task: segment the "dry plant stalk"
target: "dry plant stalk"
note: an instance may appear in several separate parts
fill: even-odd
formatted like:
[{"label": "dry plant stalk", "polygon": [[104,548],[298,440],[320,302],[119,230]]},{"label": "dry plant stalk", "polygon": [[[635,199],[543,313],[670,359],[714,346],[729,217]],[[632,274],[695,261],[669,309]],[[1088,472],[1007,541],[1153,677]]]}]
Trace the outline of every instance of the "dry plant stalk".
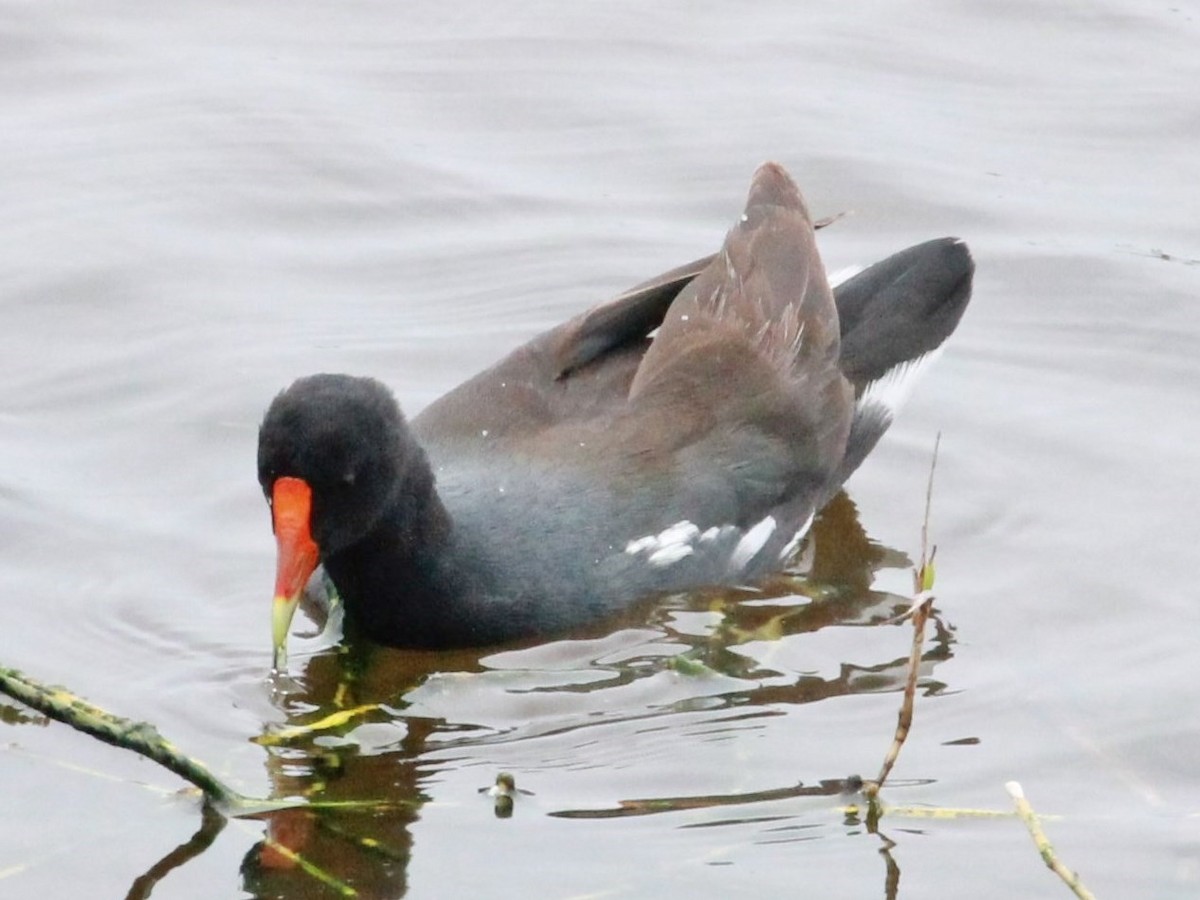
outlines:
[{"label": "dry plant stalk", "polygon": [[921,534],[921,546],[920,565],[914,569],[914,602],[907,615],[912,615],[913,637],[909,658],[904,693],[892,742],[886,754],[879,774],[875,780],[864,782],[863,794],[872,805],[893,767],[910,730],[913,719],[915,696],[926,626],[934,599],[931,593],[935,578],[934,559],[937,547],[930,549],[928,541],[928,531],[931,509],[933,484],[940,441],[940,431],[935,441],[927,486]]},{"label": "dry plant stalk", "polygon": [[913,719],[915,694],[926,624],[933,599],[929,597],[918,603],[912,611],[913,637],[908,666],[908,673],[903,698],[893,739],[886,754],[878,776],[875,780],[864,782],[863,792],[869,801],[874,801],[892,769],[910,730]]}]

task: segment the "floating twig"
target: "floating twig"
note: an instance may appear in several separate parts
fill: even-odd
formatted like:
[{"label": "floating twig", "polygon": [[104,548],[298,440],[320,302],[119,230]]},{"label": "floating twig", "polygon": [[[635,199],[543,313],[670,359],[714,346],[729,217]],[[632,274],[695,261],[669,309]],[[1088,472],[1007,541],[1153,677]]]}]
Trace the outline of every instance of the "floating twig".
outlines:
[{"label": "floating twig", "polygon": [[1038,816],[1025,796],[1022,786],[1017,781],[1010,781],[1005,786],[1007,791],[1014,801],[1018,815],[1022,818],[1046,866],[1058,875],[1080,900],[1095,900],[1094,896],[1082,883],[1078,874],[1068,869],[1057,857],[1053,848],[1041,827]]}]

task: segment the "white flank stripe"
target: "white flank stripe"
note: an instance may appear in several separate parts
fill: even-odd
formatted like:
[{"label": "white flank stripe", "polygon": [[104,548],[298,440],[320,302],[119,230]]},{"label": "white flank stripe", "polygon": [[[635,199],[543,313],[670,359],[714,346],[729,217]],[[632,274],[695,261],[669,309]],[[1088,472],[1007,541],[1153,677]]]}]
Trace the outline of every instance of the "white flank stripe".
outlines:
[{"label": "white flank stripe", "polygon": [[625,554],[634,555],[648,552],[647,561],[651,566],[662,567],[674,563],[694,553],[694,542],[700,534],[699,528],[689,521],[684,520],[670,526],[656,535],[650,535],[628,542],[624,549]]},{"label": "white flank stripe", "polygon": [[774,532],[777,524],[774,516],[767,516],[745,533],[733,550],[730,557],[730,568],[735,571],[744,568],[763,547]]},{"label": "white flank stripe", "polygon": [[694,548],[689,544],[671,544],[658,549],[649,556],[647,562],[653,567],[663,567],[674,563],[694,553]]},{"label": "white flank stripe", "polygon": [[645,550],[650,550],[657,546],[657,536],[651,535],[627,543],[624,552],[631,555],[636,555]]},{"label": "white flank stripe", "polygon": [[784,547],[781,551],[779,557],[782,562],[790,557],[795,551],[804,537],[809,531],[814,520],[815,512],[812,512],[800,526],[793,537]]},{"label": "white flank stripe", "polygon": [[924,355],[897,365],[867,385],[857,404],[860,409],[871,405],[880,410],[891,420],[911,394],[913,387],[921,375],[941,354],[943,348],[940,347]]},{"label": "white flank stripe", "polygon": [[668,545],[689,544],[700,532],[699,528],[689,521],[685,520],[668,527],[656,537],[660,545]]}]

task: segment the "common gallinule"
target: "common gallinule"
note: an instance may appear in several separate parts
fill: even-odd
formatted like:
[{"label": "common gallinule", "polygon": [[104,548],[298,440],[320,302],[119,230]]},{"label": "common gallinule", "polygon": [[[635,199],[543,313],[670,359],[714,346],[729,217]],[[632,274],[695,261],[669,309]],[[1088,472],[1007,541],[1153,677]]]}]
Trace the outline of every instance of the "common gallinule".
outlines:
[{"label": "common gallinule", "polygon": [[297,599],[318,563],[323,564],[358,632],[385,645],[429,648],[484,645],[525,636],[549,635],[607,615],[655,592],[751,581],[783,566],[826,503],[884,433],[909,382],[955,328],[969,299],[974,265],[965,244],[949,237],[917,245],[876,264],[831,291],[816,248],[813,222],[793,181],[779,165],[768,162],[754,174],[745,211],[718,253],[660,276],[529,341],[407,422],[388,389],[373,379],[324,373],[299,379],[274,399],[259,430],[258,474],[272,511],[278,554],[273,630],[278,666]]}]

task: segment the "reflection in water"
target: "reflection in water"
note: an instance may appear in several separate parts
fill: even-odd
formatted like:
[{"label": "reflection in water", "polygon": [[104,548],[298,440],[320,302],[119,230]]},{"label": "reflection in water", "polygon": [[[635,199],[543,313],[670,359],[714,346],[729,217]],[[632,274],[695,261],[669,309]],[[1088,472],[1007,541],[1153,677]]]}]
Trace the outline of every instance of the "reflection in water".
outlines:
[{"label": "reflection in water", "polygon": [[9,725],[20,725],[33,724],[45,727],[51,722],[48,717],[40,714],[30,713],[27,709],[6,703],[0,703],[0,722]]},{"label": "reflection in water", "polygon": [[202,854],[214,842],[226,825],[225,817],[213,809],[207,802],[201,806],[201,826],[190,839],[174,849],[151,867],[134,881],[126,896],[126,900],[141,900],[150,896],[155,887],[173,870]]},{"label": "reflection in water", "polygon": [[[905,555],[872,543],[863,532],[853,503],[842,493],[821,515],[796,569],[754,589],[706,591],[649,602],[614,621],[548,644],[525,643],[497,651],[401,652],[350,641],[307,659],[297,692],[287,698],[289,728],[264,737],[276,797],[301,796],[325,805],[319,810],[296,809],[270,815],[266,839],[247,855],[243,868],[245,887],[257,896],[309,896],[322,878],[331,892],[346,884],[365,897],[399,897],[407,891],[406,870],[412,848],[411,828],[429,798],[422,788],[443,763],[431,751],[494,742],[513,742],[654,718],[685,711],[713,712],[724,729],[751,718],[778,714],[776,706],[802,704],[860,693],[900,690],[908,656],[867,663],[842,661],[835,675],[802,674],[775,660],[769,648],[830,626],[871,626],[890,620],[909,606],[908,598],[873,589],[878,571],[908,567]],[[850,772],[834,772],[814,785],[792,784],[748,793],[625,800],[599,809],[554,809],[549,814],[564,818],[606,818],[853,792],[862,783]],[[926,693],[944,687],[927,676],[930,666],[951,656],[952,632],[935,619],[936,632],[924,657]],[[631,702],[622,691],[672,673],[669,687]],[[898,874],[892,861],[887,872],[893,893]],[[604,765],[602,744],[593,763]],[[504,816],[520,804],[505,803]]]},{"label": "reflection in water", "polygon": [[824,779],[814,785],[799,784],[777,789],[735,794],[622,800],[616,808],[593,810],[564,810],[549,813],[554,816],[564,818],[610,818],[722,806],[740,805],[804,797],[827,797],[853,793],[861,789],[863,782],[860,776],[851,776],[847,778]]}]

